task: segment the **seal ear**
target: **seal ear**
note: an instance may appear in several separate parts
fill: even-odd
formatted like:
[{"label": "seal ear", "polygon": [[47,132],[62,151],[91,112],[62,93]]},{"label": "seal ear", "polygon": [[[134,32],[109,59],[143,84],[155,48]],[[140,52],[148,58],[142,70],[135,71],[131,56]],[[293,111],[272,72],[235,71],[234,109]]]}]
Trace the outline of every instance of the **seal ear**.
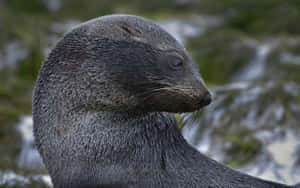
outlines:
[{"label": "seal ear", "polygon": [[126,33],[131,36],[135,37],[139,37],[142,33],[140,30],[131,26],[127,23],[123,22],[120,22],[118,25],[122,31]]}]

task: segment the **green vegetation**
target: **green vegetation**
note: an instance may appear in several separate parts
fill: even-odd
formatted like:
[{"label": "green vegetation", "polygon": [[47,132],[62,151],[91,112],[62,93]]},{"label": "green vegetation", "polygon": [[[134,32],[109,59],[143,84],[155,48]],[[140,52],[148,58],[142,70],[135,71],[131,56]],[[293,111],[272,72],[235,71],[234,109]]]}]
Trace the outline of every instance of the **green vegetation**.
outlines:
[{"label": "green vegetation", "polygon": [[256,155],[261,152],[262,146],[262,145],[259,140],[258,140],[252,136],[254,132],[246,129],[242,129],[227,135],[226,134],[225,140],[227,145],[230,145],[226,147],[225,148],[226,157],[224,161],[224,162],[232,167],[236,168],[249,163],[256,159]]},{"label": "green vegetation", "polygon": [[[296,81],[300,84],[300,65],[299,61],[300,53],[300,39],[298,38],[294,38],[290,39],[282,39],[287,41],[282,42],[282,44],[271,53],[267,61],[267,66],[269,67],[267,75],[269,79],[283,80],[288,81]],[[289,40],[294,42],[286,42],[289,41]]]},{"label": "green vegetation", "polygon": [[300,2],[297,0],[259,0],[261,1],[245,0],[242,1],[238,0],[214,1],[215,0],[204,0],[199,3],[200,10],[216,14],[224,13],[228,15],[228,21],[225,26],[227,27],[233,28],[250,34],[261,35],[279,34],[281,33],[294,35],[300,33],[300,27],[298,23],[300,16]]},{"label": "green vegetation", "polygon": [[181,114],[176,113],[175,116],[175,118],[180,129],[182,129],[183,123],[182,124],[182,119],[180,115]]},{"label": "green vegetation", "polygon": [[218,84],[223,84],[229,81],[232,76],[250,61],[255,55],[255,49],[244,42],[246,40],[246,36],[242,33],[234,30],[226,29],[221,29],[217,30],[211,30],[206,33],[202,36],[192,38],[188,44],[188,47],[194,58],[204,79],[205,80],[211,83]]}]

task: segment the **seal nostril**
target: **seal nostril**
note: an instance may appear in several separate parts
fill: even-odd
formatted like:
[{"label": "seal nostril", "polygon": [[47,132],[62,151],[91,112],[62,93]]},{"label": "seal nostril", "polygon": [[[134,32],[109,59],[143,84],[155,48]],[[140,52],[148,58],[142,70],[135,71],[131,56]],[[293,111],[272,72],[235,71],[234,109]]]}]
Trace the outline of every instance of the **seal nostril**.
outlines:
[{"label": "seal nostril", "polygon": [[202,106],[206,106],[210,104],[212,100],[211,94],[209,93],[208,93],[202,98],[201,103]]}]

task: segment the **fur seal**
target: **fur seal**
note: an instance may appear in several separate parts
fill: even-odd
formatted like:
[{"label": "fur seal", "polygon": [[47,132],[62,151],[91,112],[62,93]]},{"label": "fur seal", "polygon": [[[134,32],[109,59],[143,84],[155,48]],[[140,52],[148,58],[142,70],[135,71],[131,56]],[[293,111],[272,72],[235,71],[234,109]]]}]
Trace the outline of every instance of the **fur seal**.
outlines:
[{"label": "fur seal", "polygon": [[199,109],[210,103],[211,97],[201,77],[195,64],[182,45],[155,23],[140,17],[128,15],[111,15],[94,19],[84,23],[75,28],[63,37],[52,51],[41,67],[34,91],[33,105],[34,134],[37,147],[49,172],[55,188],[97,188],[101,187],[140,188],[197,188],[201,187],[264,188],[276,188],[291,187],[263,180],[243,174],[225,166],[203,155],[187,144],[182,136],[172,113],[177,112],[191,112]]}]

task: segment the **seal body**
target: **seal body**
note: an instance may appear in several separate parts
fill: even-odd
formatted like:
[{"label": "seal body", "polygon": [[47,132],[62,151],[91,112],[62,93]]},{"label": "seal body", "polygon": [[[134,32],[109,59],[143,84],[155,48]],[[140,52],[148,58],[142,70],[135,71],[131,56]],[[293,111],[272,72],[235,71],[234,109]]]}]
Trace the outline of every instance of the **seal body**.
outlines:
[{"label": "seal body", "polygon": [[214,161],[203,155],[186,143],[179,130],[173,112],[191,112],[199,109],[210,103],[210,95],[195,65],[183,46],[165,31],[151,21],[140,17],[127,15],[112,15],[102,17],[83,23],[65,35],[63,39],[57,44],[43,64],[34,88],[33,105],[34,133],[36,144],[51,177],[55,188],[97,188],[101,187],[156,188],[232,187],[236,188],[269,187],[290,187],[262,180],[240,173]]}]

